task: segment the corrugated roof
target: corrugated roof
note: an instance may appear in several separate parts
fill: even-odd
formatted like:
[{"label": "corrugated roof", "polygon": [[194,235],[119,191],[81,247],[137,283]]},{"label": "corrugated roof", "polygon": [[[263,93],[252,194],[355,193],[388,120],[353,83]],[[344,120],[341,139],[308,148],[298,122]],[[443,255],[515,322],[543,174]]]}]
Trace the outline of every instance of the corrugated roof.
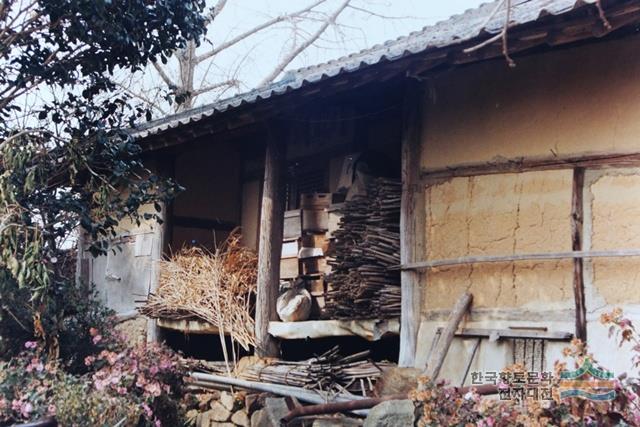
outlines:
[{"label": "corrugated roof", "polygon": [[[261,100],[271,98],[341,74],[351,73],[382,62],[391,62],[408,56],[455,45],[484,35],[489,36],[499,33],[503,28],[506,10],[503,6],[491,17],[502,0],[496,0],[465,12],[408,35],[341,58],[320,64],[287,72],[281,80],[270,85],[180,113],[146,123],[137,128],[135,134],[142,138],[184,125],[196,122],[219,113]],[[513,0],[510,15],[510,28],[534,22],[547,15],[559,15],[596,2],[596,0]]]}]

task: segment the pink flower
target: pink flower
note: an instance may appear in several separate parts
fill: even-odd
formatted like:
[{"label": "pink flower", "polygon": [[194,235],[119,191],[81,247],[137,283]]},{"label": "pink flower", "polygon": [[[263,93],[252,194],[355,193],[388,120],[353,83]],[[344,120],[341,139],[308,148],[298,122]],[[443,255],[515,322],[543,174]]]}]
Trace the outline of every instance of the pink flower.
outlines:
[{"label": "pink flower", "polygon": [[28,418],[30,414],[33,410],[33,407],[31,403],[30,402],[26,402],[21,406],[20,410],[21,414],[24,418]]},{"label": "pink flower", "polygon": [[153,412],[149,406],[145,403],[143,403],[142,406],[147,416],[147,417],[151,418],[153,416]]},{"label": "pink flower", "polygon": [[155,427],[161,427],[162,425],[160,420],[156,419],[154,425],[155,423]]},{"label": "pink flower", "polygon": [[50,404],[48,407],[48,414],[53,416],[56,415],[56,409],[57,409],[55,405],[54,404]]},{"label": "pink flower", "polygon": [[117,390],[118,394],[123,395],[125,395],[127,393],[127,389],[124,387],[121,386],[117,388]]},{"label": "pink flower", "polygon": [[84,360],[85,365],[88,366],[92,365],[95,361],[95,356],[86,356]]},{"label": "pink flower", "polygon": [[28,341],[23,345],[28,349],[33,349],[37,348],[37,342],[33,341]]},{"label": "pink flower", "polygon": [[104,390],[105,386],[107,385],[106,381],[97,379],[99,380],[97,380],[94,381],[94,385],[96,389],[96,390],[100,391]]},{"label": "pink flower", "polygon": [[145,392],[155,397],[160,396],[161,392],[161,390],[160,385],[156,382],[155,382],[147,384],[144,388]]},{"label": "pink flower", "polygon": [[92,327],[89,330],[89,334],[93,337],[97,336],[99,332],[96,328]]},{"label": "pink flower", "polygon": [[624,318],[619,321],[619,323],[620,327],[625,328],[631,326],[631,322],[629,319],[625,318]]},{"label": "pink flower", "polygon": [[150,372],[152,375],[156,375],[159,371],[157,366],[153,366],[150,368]]},{"label": "pink flower", "polygon": [[95,335],[92,340],[95,345],[96,345],[102,340],[102,336],[100,335]]}]

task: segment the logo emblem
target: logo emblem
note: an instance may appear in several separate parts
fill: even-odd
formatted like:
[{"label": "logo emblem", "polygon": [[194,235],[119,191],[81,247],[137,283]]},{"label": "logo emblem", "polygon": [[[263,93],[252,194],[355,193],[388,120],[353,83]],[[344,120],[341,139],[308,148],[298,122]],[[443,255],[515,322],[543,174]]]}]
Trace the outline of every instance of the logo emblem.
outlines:
[{"label": "logo emblem", "polygon": [[561,399],[576,397],[594,401],[610,401],[614,399],[616,395],[612,372],[601,369],[594,365],[590,358],[585,358],[579,368],[573,371],[562,371],[560,375],[559,390]]}]

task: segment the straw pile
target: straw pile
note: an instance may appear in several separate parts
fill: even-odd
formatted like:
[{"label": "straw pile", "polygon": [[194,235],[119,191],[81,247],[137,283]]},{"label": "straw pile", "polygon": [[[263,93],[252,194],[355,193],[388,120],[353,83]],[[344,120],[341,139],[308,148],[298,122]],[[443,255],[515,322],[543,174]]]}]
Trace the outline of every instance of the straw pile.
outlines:
[{"label": "straw pile", "polygon": [[159,286],[155,294],[151,294],[143,307],[138,311],[149,317],[177,320],[190,319],[202,320],[218,328],[222,337],[225,333],[246,350],[251,346],[255,346],[254,321],[252,317],[257,274],[257,257],[254,252],[240,245],[240,234],[235,230],[225,242],[214,253],[195,247],[183,249],[169,259],[160,262],[160,277]]}]

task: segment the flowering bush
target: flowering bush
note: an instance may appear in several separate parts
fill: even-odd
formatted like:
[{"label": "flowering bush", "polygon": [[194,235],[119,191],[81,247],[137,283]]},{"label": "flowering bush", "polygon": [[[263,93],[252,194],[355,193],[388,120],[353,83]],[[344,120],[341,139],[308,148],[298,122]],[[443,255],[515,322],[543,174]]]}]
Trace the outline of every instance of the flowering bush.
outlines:
[{"label": "flowering bush", "polygon": [[[554,391],[552,401],[543,401],[526,398],[519,401],[509,400],[505,401],[483,398],[473,390],[463,395],[455,388],[447,387],[446,383],[435,384],[427,378],[422,378],[418,389],[410,394],[410,398],[415,402],[419,410],[418,427],[447,425],[489,427],[514,426],[547,426],[551,425],[566,426],[635,425],[640,425],[640,381],[636,378],[628,378],[624,375],[612,380],[611,384],[615,390],[614,400],[600,402],[578,398],[569,398],[561,399],[558,391],[560,373],[568,369],[566,362],[556,362],[552,387]],[[609,336],[617,335],[620,347],[625,343],[633,344],[631,356],[635,367],[640,367],[640,338],[632,322],[623,316],[621,310],[617,309],[610,313],[601,315],[601,323],[609,326]],[[587,358],[591,363],[600,368],[585,344],[578,340],[573,340],[570,346],[562,353],[575,361],[575,366],[570,369],[581,367]],[[506,371],[517,372],[525,372],[524,366],[512,365]],[[498,383],[499,388],[505,385]]]},{"label": "flowering bush", "polygon": [[[132,347],[124,346],[117,351],[104,350],[95,356],[88,356],[85,360],[86,365],[95,369],[91,376],[94,388],[98,391],[117,396],[126,396],[137,403],[143,412],[146,419],[156,422],[162,421],[167,425],[177,425],[177,415],[180,411],[177,401],[181,398],[184,372],[180,368],[175,353],[163,346],[142,344]],[[92,332],[95,341],[100,341],[102,337],[97,330]]]},{"label": "flowering bush", "polygon": [[[114,340],[109,349],[103,349],[100,353],[86,357],[85,362],[89,372],[83,375],[72,375],[55,362],[47,362],[42,347],[31,341],[25,343],[23,352],[9,361],[0,363],[0,424],[34,420],[54,414],[60,424],[80,426],[109,425],[181,425],[180,417],[184,411],[177,402],[181,395],[183,372],[179,369],[176,356],[169,350],[160,346],[147,346],[127,347]],[[97,329],[91,329],[90,334],[97,345],[106,340]]]}]

